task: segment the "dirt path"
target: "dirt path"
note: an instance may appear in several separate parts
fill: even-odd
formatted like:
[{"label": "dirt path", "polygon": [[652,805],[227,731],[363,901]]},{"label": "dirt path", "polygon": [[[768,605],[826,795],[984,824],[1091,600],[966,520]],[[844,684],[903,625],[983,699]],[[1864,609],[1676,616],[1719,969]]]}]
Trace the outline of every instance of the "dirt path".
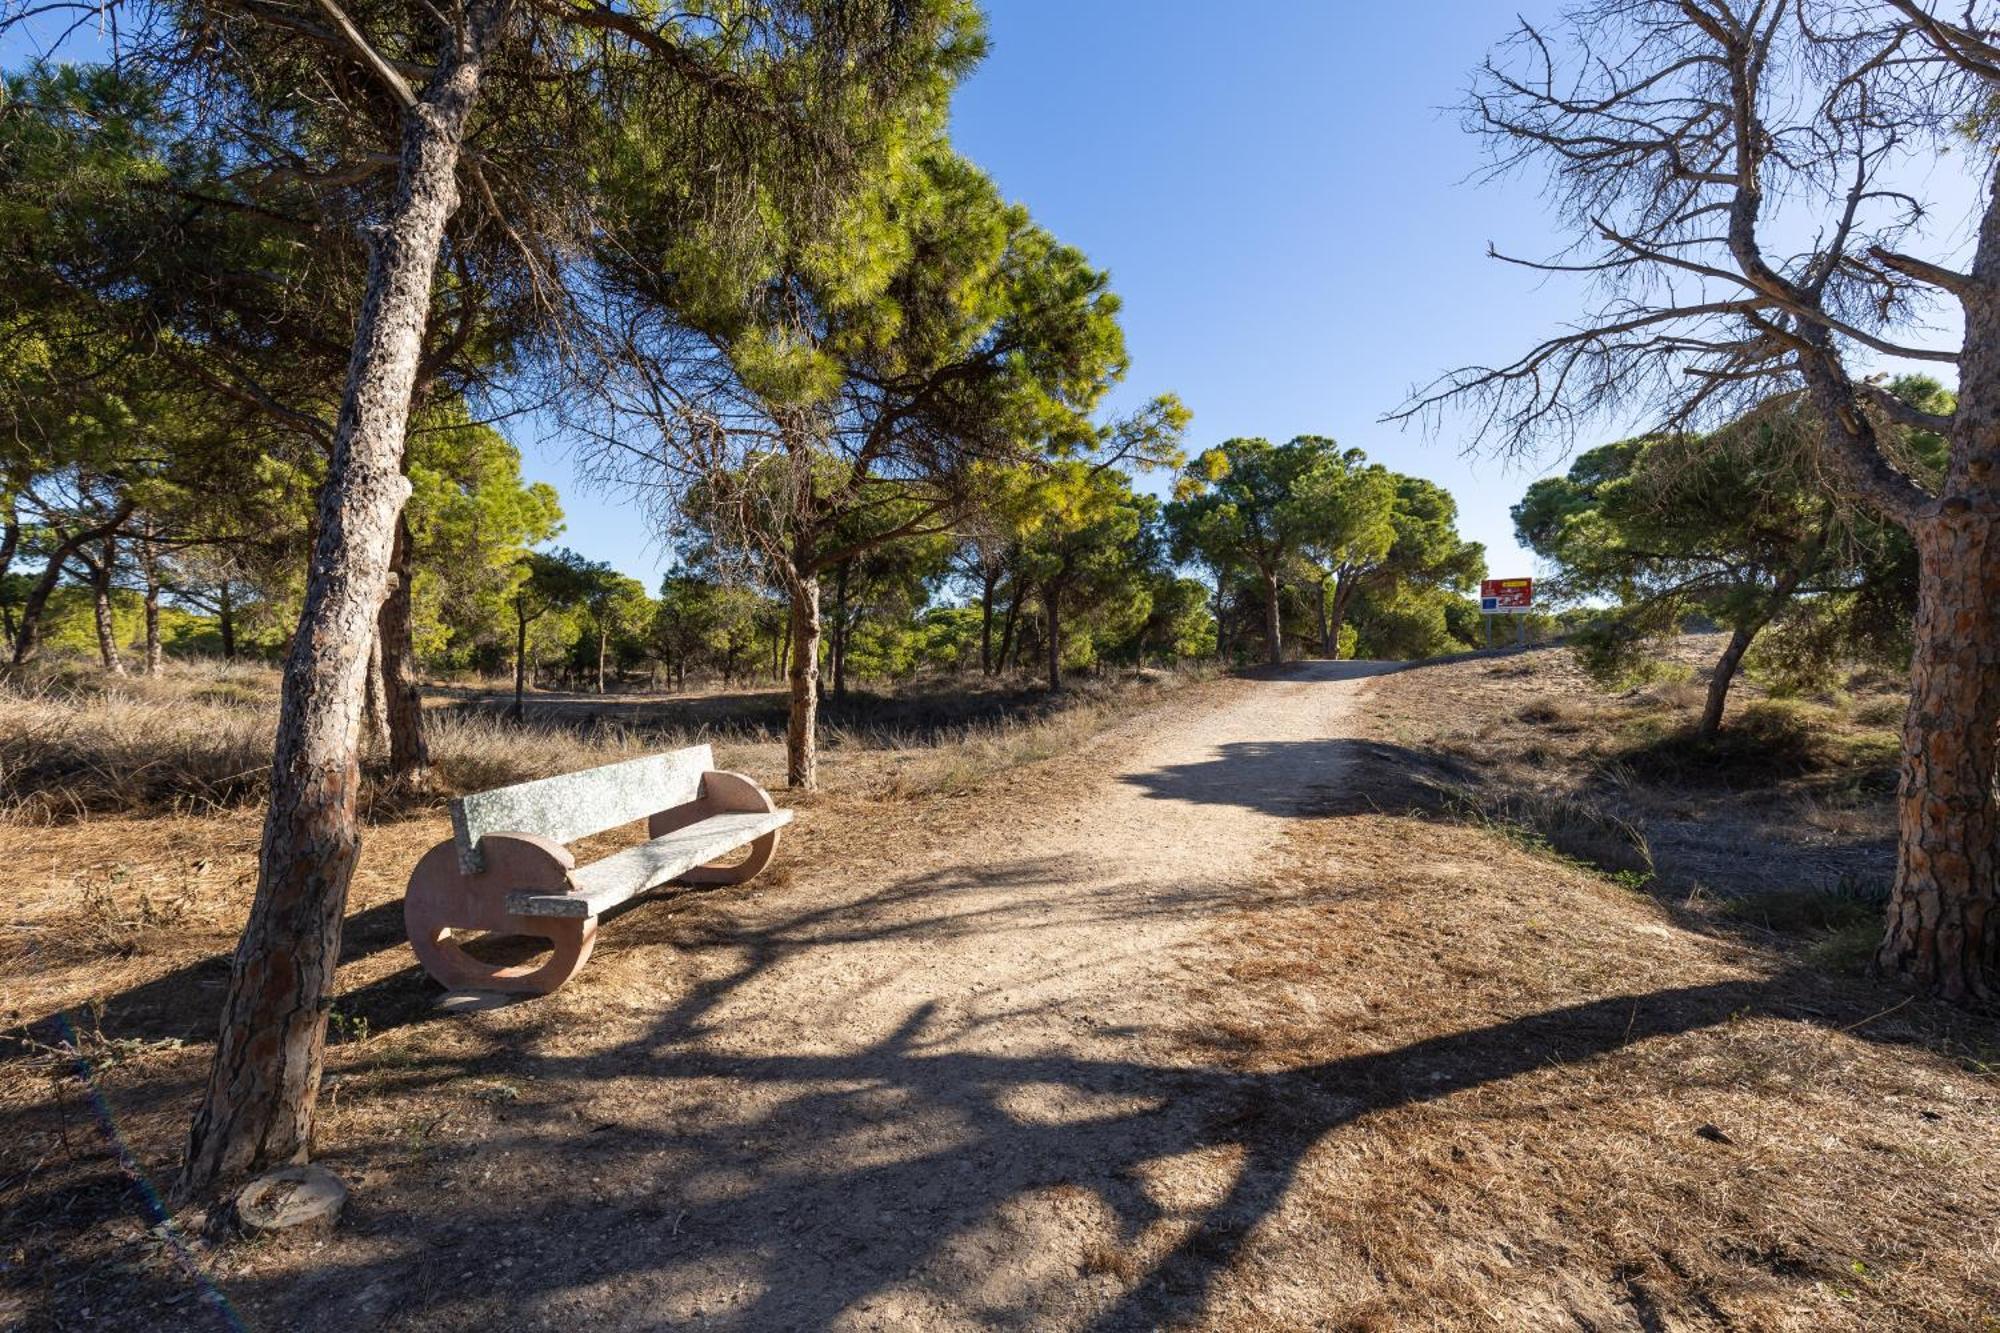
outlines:
[{"label": "dirt path", "polygon": [[[1278,678],[1223,683],[1200,712],[1165,716],[1078,759],[1110,770],[1073,784],[1076,800],[1051,809],[1034,782],[1001,784],[971,829],[929,846],[920,829],[883,851],[890,874],[802,868],[790,884],[698,908],[674,929],[690,985],[662,985],[639,915],[611,927],[582,994],[595,1030],[527,1006],[464,1019],[491,1055],[436,1074],[520,1100],[501,1131],[435,1154],[436,1204],[410,1199],[396,1227],[370,1225],[365,1209],[335,1253],[237,1289],[265,1312],[427,1327],[709,1327],[748,1330],[1155,1327],[1161,1313],[1134,1299],[1117,1255],[1136,1233],[1211,1210],[1200,1181],[1226,1192],[1237,1167],[1205,1146],[1216,1105],[1193,1086],[1217,1077],[1174,1057],[1178,982],[1200,969],[1214,908],[1251,884],[1292,816],[1341,775],[1341,727],[1367,665],[1304,664]],[[663,991],[682,1002],[660,1014]]]}]

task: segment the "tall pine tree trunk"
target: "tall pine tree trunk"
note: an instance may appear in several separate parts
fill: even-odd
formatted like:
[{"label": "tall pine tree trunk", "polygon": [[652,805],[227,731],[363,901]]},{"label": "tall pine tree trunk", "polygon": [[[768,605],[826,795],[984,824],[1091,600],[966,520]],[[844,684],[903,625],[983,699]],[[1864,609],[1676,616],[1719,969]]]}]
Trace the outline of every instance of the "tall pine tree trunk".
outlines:
[{"label": "tall pine tree trunk", "polygon": [[1060,592],[1057,584],[1051,583],[1043,588],[1043,599],[1046,617],[1047,686],[1053,692],[1062,690],[1060,612]]},{"label": "tall pine tree trunk", "polygon": [[355,820],[360,716],[369,649],[387,587],[396,523],[411,488],[400,461],[444,226],[458,203],[456,177],[468,114],[479,86],[485,51],[504,13],[504,0],[472,6],[417,105],[405,110],[396,192],[375,244],[318,515],[319,521],[300,622],[288,652],[256,894],[234,961],[215,1055],[179,1185],[184,1194],[207,1189],[223,1178],[305,1158],[311,1147],[325,1036],[348,887],[360,844]]},{"label": "tall pine tree trunk", "polygon": [[406,783],[421,784],[429,777],[429,757],[424,729],[421,685],[414,643],[414,560],[413,539],[406,514],[399,516],[392,554],[389,590],[377,620],[381,657],[381,689],[386,718],[390,773]]},{"label": "tall pine tree trunk", "polygon": [[158,678],[163,672],[163,652],[160,629],[160,585],[157,548],[149,521],[140,543],[139,556],[144,582],[145,643],[145,675]]},{"label": "tall pine tree trunk", "polygon": [[994,675],[994,664],[992,635],[994,619],[994,601],[998,576],[997,571],[982,571],[980,652],[980,668],[983,677]]},{"label": "tall pine tree trunk", "polygon": [[1340,656],[1340,638],[1354,588],[1353,580],[1344,574],[1338,580],[1332,601],[1327,632],[1326,656],[1337,660]]},{"label": "tall pine tree trunk", "polygon": [[1970,276],[1959,296],[1965,324],[1950,459],[1939,499],[1908,525],[1919,555],[1919,592],[1910,704],[1905,716],[1898,800],[1899,828],[1898,868],[1876,967],[1953,1001],[1992,1001],[2000,993],[2000,807],[1996,807],[1996,770],[2000,768],[2000,538],[2000,185],[1992,182]]},{"label": "tall pine tree trunk", "polygon": [[218,586],[218,630],[225,661],[234,661],[237,656],[234,610],[231,581],[225,578]]},{"label": "tall pine tree trunk", "polygon": [[1262,572],[1265,584],[1265,631],[1268,663],[1275,666],[1281,664],[1283,657],[1281,625],[1279,579],[1276,569]]},{"label": "tall pine tree trunk", "polygon": [[106,536],[102,541],[99,558],[90,564],[95,628],[103,669],[110,675],[126,675],[117,642],[111,594],[117,559],[117,545],[115,536]]},{"label": "tall pine tree trunk", "polygon": [[1875,960],[1879,968],[1956,1002],[1992,999],[2000,985],[2000,905],[1996,905],[2000,816],[1995,804],[1996,729],[2000,729],[2000,518],[1992,491],[1985,491],[1977,505],[1947,501],[1913,528],[1920,561],[1920,594],[1910,703],[1904,723],[1902,768],[1897,799],[1900,831],[1897,872],[1885,932]]},{"label": "tall pine tree trunk", "polygon": [[844,698],[846,694],[847,664],[847,650],[849,627],[849,578],[851,562],[843,560],[836,572],[835,612],[832,629],[833,693],[836,698]]},{"label": "tall pine tree trunk", "polygon": [[1332,636],[1329,608],[1329,598],[1328,585],[1331,576],[1323,576],[1318,583],[1317,596],[1317,612],[1319,636],[1321,643],[1321,655],[1326,658],[1333,658],[1337,656],[1338,645]]},{"label": "tall pine tree trunk", "polygon": [[514,669],[513,702],[509,715],[518,721],[524,717],[524,698],[526,683],[527,659],[526,651],[528,626],[532,619],[517,598],[515,608],[517,620],[516,651],[514,655]]},{"label": "tall pine tree trunk", "polygon": [[388,742],[389,717],[382,676],[382,648],[378,626],[370,645],[365,683],[363,715],[364,719],[364,733],[363,752],[371,754],[380,753],[386,750]]},{"label": "tall pine tree trunk", "polygon": [[1025,583],[1017,575],[1004,619],[1001,645],[996,661],[996,671],[1007,669],[1018,646],[1017,637],[1020,610],[1025,592]]},{"label": "tall pine tree trunk", "polygon": [[817,576],[809,575],[791,580],[789,613],[791,656],[788,668],[790,695],[787,735],[787,782],[792,789],[811,790],[816,787],[816,733],[819,698],[819,654],[822,630]]}]

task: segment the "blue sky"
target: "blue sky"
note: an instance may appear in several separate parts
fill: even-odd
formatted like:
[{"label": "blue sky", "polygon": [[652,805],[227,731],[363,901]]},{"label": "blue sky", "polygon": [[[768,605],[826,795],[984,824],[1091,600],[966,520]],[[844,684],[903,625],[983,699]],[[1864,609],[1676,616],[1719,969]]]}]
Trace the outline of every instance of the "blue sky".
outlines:
[{"label": "blue sky", "polygon": [[[1507,510],[1536,475],[1565,464],[1558,456],[1510,461],[1467,454],[1451,420],[1434,435],[1381,422],[1413,387],[1458,364],[1510,360],[1582,309],[1578,287],[1487,259],[1486,247],[1542,258],[1562,244],[1531,177],[1475,184],[1481,152],[1452,109],[1480,57],[1522,17],[1548,19],[1555,0],[1440,0],[1370,7],[1334,0],[1270,0],[1225,11],[1180,0],[988,0],[991,53],[954,101],[953,140],[1052,231],[1108,269],[1123,300],[1132,373],[1107,406],[1114,413],[1171,390],[1192,408],[1191,450],[1239,435],[1328,434],[1399,470],[1434,478],[1458,497],[1463,534],[1486,544],[1495,577],[1533,572],[1533,560],[1514,544]],[[643,514],[579,485],[563,442],[516,429],[530,475],[559,487],[569,520],[560,542],[654,583],[665,558]],[[1919,192],[1942,201],[1939,225],[1965,238],[1976,194],[1954,158],[1926,168]],[[15,65],[27,54],[18,33],[0,41],[0,63]],[[1645,427],[1638,420],[1605,425],[1605,440]]]},{"label": "blue sky", "polygon": [[[1476,187],[1465,180],[1481,159],[1449,108],[1489,44],[1507,33],[1513,15],[1554,9],[1447,0],[1389,7],[1285,0],[1222,10],[1189,2],[1112,3],[1107,0],[994,0],[988,5],[991,54],[954,100],[953,141],[1053,232],[1108,269],[1123,301],[1132,372],[1108,406],[1114,412],[1172,390],[1192,408],[1191,449],[1240,435],[1328,434],[1397,469],[1435,478],[1458,497],[1464,535],[1486,543],[1495,575],[1529,573],[1532,561],[1514,545],[1507,509],[1538,471],[1464,455],[1449,428],[1433,438],[1378,421],[1414,385],[1455,364],[1515,355],[1574,309],[1561,292],[1484,257],[1487,240],[1542,255],[1553,234],[1529,181]],[[575,488],[559,441],[528,446],[529,468],[562,489],[571,522],[561,541],[651,581],[660,560],[640,516]]]}]

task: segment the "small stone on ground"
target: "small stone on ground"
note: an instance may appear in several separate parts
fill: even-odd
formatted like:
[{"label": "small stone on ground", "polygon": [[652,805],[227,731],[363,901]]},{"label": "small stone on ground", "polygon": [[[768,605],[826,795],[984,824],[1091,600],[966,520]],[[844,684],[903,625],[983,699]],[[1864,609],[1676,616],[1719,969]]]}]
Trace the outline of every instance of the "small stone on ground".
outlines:
[{"label": "small stone on ground", "polygon": [[314,1229],[323,1230],[332,1228],[347,1198],[347,1187],[338,1177],[321,1166],[307,1164],[284,1167],[254,1179],[237,1195],[236,1214],[244,1229],[257,1234],[295,1233]]}]

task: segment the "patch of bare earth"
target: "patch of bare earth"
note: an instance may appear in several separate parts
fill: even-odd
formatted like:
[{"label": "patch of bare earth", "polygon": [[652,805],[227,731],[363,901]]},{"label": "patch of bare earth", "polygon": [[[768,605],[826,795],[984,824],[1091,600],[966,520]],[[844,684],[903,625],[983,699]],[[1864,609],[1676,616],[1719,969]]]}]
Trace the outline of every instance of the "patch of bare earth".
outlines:
[{"label": "patch of bare earth", "polygon": [[[1367,682],[1351,663],[1190,688],[1041,762],[834,792],[806,803],[775,874],[751,886],[644,903],[607,925],[590,968],[556,997],[445,1016],[400,943],[400,877],[441,827],[433,817],[377,828],[365,854],[317,1157],[355,1187],[342,1227],[308,1246],[183,1243],[197,1217],[154,1230],[135,1181],[169,1171],[207,1052],[144,1041],[206,1038],[229,927],[241,909],[255,820],[154,821],[158,894],[213,840],[187,916],[201,949],[58,965],[10,1007],[39,1018],[107,978],[91,1076],[29,1050],[0,1079],[6,1287],[21,1322],[140,1328],[221,1327],[222,1305],[253,1328],[1211,1329],[1980,1329],[2000,1307],[2000,1089],[1975,1060],[1995,1029],[1810,967],[1758,937],[1690,932],[1668,908],[1486,825],[1408,813],[1409,766],[1372,716],[1419,709],[1430,668]],[[51,879],[92,854],[86,825],[47,831]]]}]

